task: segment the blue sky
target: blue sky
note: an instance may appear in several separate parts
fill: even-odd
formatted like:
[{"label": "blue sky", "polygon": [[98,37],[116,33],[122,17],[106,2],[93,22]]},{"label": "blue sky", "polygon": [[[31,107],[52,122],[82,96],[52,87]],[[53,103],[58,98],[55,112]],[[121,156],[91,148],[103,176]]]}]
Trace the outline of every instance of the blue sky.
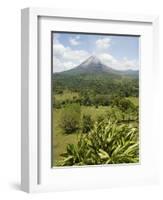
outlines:
[{"label": "blue sky", "polygon": [[53,71],[58,72],[68,70],[75,67],[92,55],[96,56],[105,64],[115,69],[120,70],[129,70],[127,69],[138,70],[139,68],[139,37],[135,36],[129,36],[107,35],[88,34],[68,33],[53,33]]}]

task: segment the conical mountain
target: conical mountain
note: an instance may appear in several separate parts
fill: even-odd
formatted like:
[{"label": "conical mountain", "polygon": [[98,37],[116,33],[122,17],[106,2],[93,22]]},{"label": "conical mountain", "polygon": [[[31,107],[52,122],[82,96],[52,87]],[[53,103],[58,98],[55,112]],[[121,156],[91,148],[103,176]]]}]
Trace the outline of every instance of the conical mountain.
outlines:
[{"label": "conical mountain", "polygon": [[116,70],[102,63],[100,59],[98,57],[94,56],[91,56],[88,58],[83,62],[76,67],[72,69],[62,72],[58,73],[61,74],[73,75],[84,74],[93,74],[91,75],[99,74],[122,75],[136,76],[137,78],[139,71],[130,70],[126,70],[120,71],[121,70]]},{"label": "conical mountain", "polygon": [[69,73],[79,74],[92,73],[116,73],[116,70],[112,69],[112,68],[107,66],[100,61],[100,59],[95,56],[91,56],[83,62],[81,64],[74,68],[70,70],[64,72]]}]

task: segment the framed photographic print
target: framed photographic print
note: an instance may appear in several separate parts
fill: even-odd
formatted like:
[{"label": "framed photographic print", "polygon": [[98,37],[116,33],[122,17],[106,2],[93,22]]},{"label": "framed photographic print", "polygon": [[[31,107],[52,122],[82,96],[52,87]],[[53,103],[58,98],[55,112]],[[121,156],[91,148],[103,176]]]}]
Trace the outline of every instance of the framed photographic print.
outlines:
[{"label": "framed photographic print", "polygon": [[136,16],[101,13],[70,11],[72,12],[49,9],[35,8],[22,9],[22,152],[21,156],[22,170],[22,190],[27,192],[67,190],[76,189],[85,189],[106,188],[118,186],[153,184],[158,183],[158,140],[157,113],[154,106],[157,98],[158,40],[158,16]]}]

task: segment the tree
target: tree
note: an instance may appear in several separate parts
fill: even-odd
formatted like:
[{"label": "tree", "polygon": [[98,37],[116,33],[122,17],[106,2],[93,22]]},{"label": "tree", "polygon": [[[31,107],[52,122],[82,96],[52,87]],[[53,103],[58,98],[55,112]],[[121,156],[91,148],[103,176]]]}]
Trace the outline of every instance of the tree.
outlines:
[{"label": "tree", "polygon": [[68,105],[63,109],[61,119],[60,125],[62,129],[63,129],[65,133],[69,134],[74,132],[79,129],[80,125],[80,105],[78,104],[70,104],[72,105]]}]

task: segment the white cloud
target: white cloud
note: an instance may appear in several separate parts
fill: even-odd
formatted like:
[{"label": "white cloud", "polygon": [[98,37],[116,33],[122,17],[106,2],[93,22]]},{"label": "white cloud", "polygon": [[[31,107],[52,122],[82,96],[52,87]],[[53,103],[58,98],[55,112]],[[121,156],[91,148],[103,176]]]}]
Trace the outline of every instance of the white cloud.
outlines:
[{"label": "white cloud", "polygon": [[65,48],[65,51],[63,55],[64,60],[73,61],[79,62],[83,61],[84,58],[88,57],[89,53],[88,55],[88,52],[81,50],[72,50],[71,48],[67,48],[66,50]]},{"label": "white cloud", "polygon": [[101,61],[106,65],[112,68],[119,70],[126,70],[130,69],[137,70],[138,68],[138,62],[135,60],[131,60],[125,57],[122,59],[116,59],[115,57],[108,53],[109,52],[109,48],[111,45],[111,38],[101,38],[97,40],[96,39],[95,45],[96,43],[96,48],[94,52],[95,55],[100,58]]},{"label": "white cloud", "polygon": [[53,44],[53,70],[54,72],[58,72],[71,69],[72,68],[78,65],[82,62],[87,58],[89,57],[89,53],[83,50],[74,50],[69,47],[66,47],[60,43],[59,44],[59,40],[58,42]]},{"label": "white cloud", "polygon": [[122,59],[118,60],[111,55],[106,53],[102,53],[98,55],[98,56],[103,63],[108,66],[117,70],[126,70],[130,69],[134,70],[138,70],[138,62],[135,60],[129,60],[129,59],[125,57]]},{"label": "white cloud", "polygon": [[135,60],[129,60],[128,58],[124,57],[121,62],[121,65],[126,69],[134,69],[134,70],[138,69],[138,62]]},{"label": "white cloud", "polygon": [[76,46],[80,44],[80,40],[79,42],[80,36],[78,34],[76,37],[72,38],[71,37],[69,41],[72,46]]},{"label": "white cloud", "polygon": [[101,53],[97,55],[100,59],[102,62],[109,64],[114,64],[116,61],[116,59],[111,55],[107,53]]},{"label": "white cloud", "polygon": [[57,57],[61,57],[65,51],[65,47],[61,44],[59,43],[57,43],[53,45],[53,54]]},{"label": "white cloud", "polygon": [[109,46],[110,48],[111,39],[109,38],[101,38],[97,40],[96,40],[95,44],[96,43],[97,52],[98,50],[103,51],[108,50]]},{"label": "white cloud", "polygon": [[57,72],[64,71],[66,70],[64,65],[63,64],[60,60],[61,59],[56,58],[58,57],[53,56],[53,72]]}]

